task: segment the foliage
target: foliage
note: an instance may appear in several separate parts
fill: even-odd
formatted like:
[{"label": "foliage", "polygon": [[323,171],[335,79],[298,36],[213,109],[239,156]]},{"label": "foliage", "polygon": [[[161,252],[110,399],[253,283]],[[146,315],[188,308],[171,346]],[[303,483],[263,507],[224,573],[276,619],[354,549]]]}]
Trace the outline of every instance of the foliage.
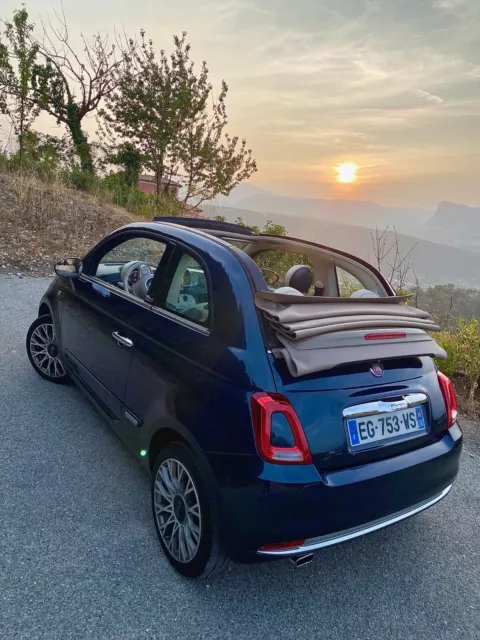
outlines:
[{"label": "foliage", "polygon": [[106,158],[107,163],[123,167],[121,171],[116,173],[117,178],[122,181],[126,185],[130,187],[137,187],[139,179],[142,163],[142,157],[139,151],[130,143],[126,142],[118,146],[115,152],[108,154]]},{"label": "foliage", "polygon": [[122,172],[109,174],[103,178],[93,175],[89,172],[84,172],[78,167],[74,166],[60,173],[61,182],[68,187],[76,190],[83,191],[92,195],[100,202],[114,204],[119,206],[134,214],[151,220],[155,216],[176,216],[189,215],[185,206],[174,197],[165,195],[158,198],[153,194],[145,193],[137,188],[126,183]]},{"label": "foliage", "polygon": [[70,43],[65,16],[59,19],[59,26],[43,26],[42,38],[38,43],[38,49],[42,62],[34,66],[32,84],[38,107],[55,118],[57,123],[65,125],[70,134],[83,173],[94,174],[94,166],[91,147],[87,134],[82,127],[83,119],[89,114],[97,110],[102,100],[117,88],[118,72],[126,58],[131,52],[132,43],[127,41],[125,49],[117,53],[117,48],[98,32],[89,43],[82,35],[84,51],[82,57],[76,52]]},{"label": "foliage", "polygon": [[63,173],[63,179],[66,185],[71,188],[82,191],[91,192],[94,190],[98,182],[94,175],[91,171],[86,171],[75,165]]},{"label": "foliage", "polygon": [[342,269],[337,267],[337,276],[340,296],[345,298],[350,297],[356,291],[364,288],[358,280],[352,275]]},{"label": "foliage", "polygon": [[12,22],[6,22],[3,37],[0,41],[0,113],[7,115],[12,124],[18,140],[18,162],[22,167],[23,161],[25,137],[39,112],[39,108],[34,99],[31,86],[32,76],[38,51],[38,45],[31,40],[31,34],[33,27],[28,21],[28,14],[25,8],[14,11]]},{"label": "foliage", "polygon": [[104,138],[112,143],[119,139],[129,142],[142,157],[144,166],[156,175],[156,194],[167,193],[174,178],[181,181],[184,187],[183,202],[196,205],[221,193],[227,195],[241,181],[248,178],[257,168],[246,143],[224,132],[227,122],[225,100],[228,90],[226,83],[222,82],[221,91],[215,100],[212,95],[213,88],[208,79],[208,67],[204,61],[197,75],[190,57],[190,45],[186,41],[186,33],[174,38],[174,52],[169,56],[162,50],[157,58],[153,44],[141,31],[141,45],[130,54],[124,69],[118,70],[116,76],[117,90],[110,92],[100,113],[100,130]]},{"label": "foliage", "polygon": [[154,194],[146,193],[134,186],[127,183],[123,172],[109,174],[101,182],[102,187],[107,190],[111,195],[112,202],[135,214],[146,218],[151,219],[155,216],[168,216],[185,215],[187,212],[182,203],[172,196],[165,194],[159,197]]},{"label": "foliage", "polygon": [[[304,264],[312,267],[308,258],[304,255],[283,251],[268,250],[262,252],[256,256],[252,256],[260,269],[272,270],[279,275],[279,279],[275,286],[279,287],[284,285],[284,277],[288,270],[293,266],[299,264]],[[268,235],[287,236],[287,230],[284,226],[268,220],[261,231],[259,227],[254,225],[250,227],[257,234],[263,233]],[[235,220],[235,224],[242,226],[247,226],[243,218],[239,217]]]},{"label": "foliage", "polygon": [[43,179],[52,180],[58,176],[64,159],[67,153],[67,146],[65,140],[31,130],[24,132],[24,137],[22,149],[11,155],[7,162],[7,166],[12,169],[22,168],[22,170],[34,174]]},{"label": "foliage", "polygon": [[415,293],[415,306],[428,310],[435,318],[439,325],[447,329],[454,329],[457,325],[458,318],[461,317],[468,321],[474,318],[480,318],[480,290],[476,289],[466,289],[450,284],[445,285],[437,285],[423,289],[419,287]]},{"label": "foliage", "polygon": [[455,329],[441,333],[436,338],[440,345],[447,351],[448,357],[447,361],[438,361],[439,367],[444,373],[450,377],[460,374],[464,376],[467,386],[469,401],[469,410],[473,414],[474,404],[474,398],[480,378],[480,334],[478,321],[475,317],[468,322],[460,318]]}]

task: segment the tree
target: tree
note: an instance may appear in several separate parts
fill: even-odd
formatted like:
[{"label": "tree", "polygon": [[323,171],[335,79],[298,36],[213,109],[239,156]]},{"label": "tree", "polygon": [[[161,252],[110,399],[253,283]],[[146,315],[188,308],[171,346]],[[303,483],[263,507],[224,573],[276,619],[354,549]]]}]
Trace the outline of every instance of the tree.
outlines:
[{"label": "tree", "polygon": [[122,167],[122,171],[116,174],[120,176],[128,187],[137,187],[139,179],[142,163],[142,157],[139,151],[130,143],[127,142],[120,145],[115,152],[108,154],[106,158],[107,163]]},{"label": "tree", "polygon": [[89,42],[82,36],[84,50],[83,57],[79,56],[71,45],[65,17],[62,13],[58,27],[43,25],[42,37],[37,44],[43,63],[35,65],[32,80],[38,106],[56,119],[57,123],[65,125],[71,138],[83,172],[94,174],[94,165],[91,146],[87,134],[82,127],[83,119],[89,114],[96,111],[102,100],[116,89],[119,76],[118,72],[131,52],[134,46],[132,41],[127,41],[126,46],[118,54],[116,44],[110,44],[108,38],[97,32]]},{"label": "tree", "polygon": [[406,291],[413,271],[413,265],[411,261],[411,255],[416,246],[417,242],[408,250],[406,254],[402,255],[398,234],[395,228],[391,231],[388,225],[383,231],[379,231],[377,227],[371,236],[374,258],[374,265],[400,293]]},{"label": "tree", "polygon": [[25,7],[14,12],[12,22],[6,22],[3,37],[3,42],[0,42],[0,113],[7,115],[12,124],[15,135],[18,141],[18,152],[19,164],[23,167],[24,145],[25,137],[35,119],[38,115],[39,110],[32,93],[31,81],[39,46],[31,40],[31,34],[34,26],[28,23],[28,14]]},{"label": "tree", "polygon": [[125,69],[117,70],[117,89],[109,94],[101,114],[103,121],[100,125],[103,136],[110,140],[123,139],[131,143],[143,157],[144,166],[155,174],[157,195],[168,192],[173,179],[180,180],[184,187],[183,200],[195,205],[220,193],[227,195],[240,181],[249,177],[257,168],[244,140],[229,136],[225,131],[227,122],[225,100],[228,90],[226,83],[222,82],[221,91],[215,100],[212,95],[213,89],[208,79],[208,68],[204,61],[197,75],[190,57],[190,45],[186,41],[186,33],[174,37],[174,52],[169,56],[162,50],[157,58],[152,42],[141,31],[141,44],[129,58]]}]

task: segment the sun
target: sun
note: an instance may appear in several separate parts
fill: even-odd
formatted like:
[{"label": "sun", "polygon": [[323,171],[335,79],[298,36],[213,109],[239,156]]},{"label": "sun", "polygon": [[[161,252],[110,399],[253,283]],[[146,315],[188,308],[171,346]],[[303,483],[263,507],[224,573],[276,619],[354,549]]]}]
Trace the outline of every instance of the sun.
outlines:
[{"label": "sun", "polygon": [[349,162],[347,163],[342,163],[336,167],[337,177],[337,181],[341,183],[350,183],[355,182],[357,178],[356,173],[359,167],[354,163]]}]

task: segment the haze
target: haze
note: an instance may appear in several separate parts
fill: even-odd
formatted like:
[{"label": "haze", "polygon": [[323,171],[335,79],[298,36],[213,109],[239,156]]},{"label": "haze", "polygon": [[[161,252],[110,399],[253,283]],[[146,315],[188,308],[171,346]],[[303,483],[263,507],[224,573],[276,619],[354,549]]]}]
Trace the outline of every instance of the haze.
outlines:
[{"label": "haze", "polygon": [[[246,137],[260,166],[253,183],[285,195],[328,198],[370,199],[383,204],[433,205],[444,199],[476,206],[480,205],[480,3],[476,0],[255,0],[183,0],[134,3],[124,0],[105,0],[101,2],[64,0],[63,5],[72,34],[123,29],[133,35],[143,26],[159,48],[170,49],[172,35],[187,30],[194,61],[207,60],[215,87],[223,77],[229,85],[230,133]],[[60,6],[43,1],[26,3],[32,19],[36,23]],[[343,163],[354,163],[359,166],[355,182],[338,183],[335,167]],[[10,15],[21,3],[3,0],[2,15]],[[40,128],[54,133],[55,121],[42,116]],[[91,132],[96,128],[92,120],[88,126]]]}]

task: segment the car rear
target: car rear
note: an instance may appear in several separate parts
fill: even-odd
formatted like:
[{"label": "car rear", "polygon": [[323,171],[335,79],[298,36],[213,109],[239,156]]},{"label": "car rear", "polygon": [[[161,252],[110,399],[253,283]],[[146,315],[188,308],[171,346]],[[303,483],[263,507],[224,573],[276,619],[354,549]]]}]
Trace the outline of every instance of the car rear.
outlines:
[{"label": "car rear", "polygon": [[347,364],[328,371],[297,378],[291,376],[284,361],[268,353],[275,386],[274,391],[251,394],[252,416],[257,449],[265,463],[260,477],[262,485],[251,486],[247,525],[237,518],[237,532],[244,536],[244,542],[260,556],[299,556],[397,522],[434,504],[447,494],[457,473],[463,436],[458,426],[455,394],[450,381],[438,371],[430,357],[386,359],[382,362]]}]

